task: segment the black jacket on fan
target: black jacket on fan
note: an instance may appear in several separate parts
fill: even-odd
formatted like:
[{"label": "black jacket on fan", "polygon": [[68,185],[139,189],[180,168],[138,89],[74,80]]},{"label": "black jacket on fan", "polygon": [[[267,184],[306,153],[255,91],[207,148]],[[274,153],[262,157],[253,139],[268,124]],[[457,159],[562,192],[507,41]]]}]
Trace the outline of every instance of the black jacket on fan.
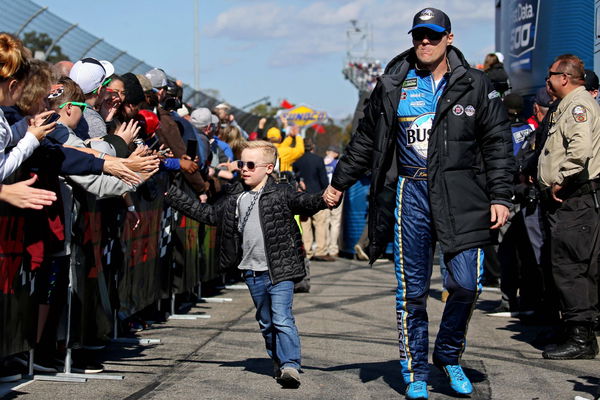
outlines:
[{"label": "black jacket on fan", "polygon": [[[306,275],[304,259],[305,255],[302,239],[297,222],[294,218],[295,215],[311,215],[327,207],[322,198],[322,193],[312,194],[296,191],[290,184],[278,184],[270,176],[258,201],[260,222],[261,222],[270,277],[273,285],[285,280],[300,281]],[[185,215],[202,223],[218,227],[216,248],[219,268],[224,269],[237,267],[242,258],[242,238],[238,228],[237,200],[244,190],[243,185],[239,182],[226,188],[227,193],[219,202],[213,205],[201,203],[197,200],[190,197],[175,186],[171,187],[166,197],[166,202]]]},{"label": "black jacket on fan", "polygon": [[[450,69],[448,83],[438,103],[428,145],[428,176],[429,198],[436,236],[445,254],[494,243],[496,234],[490,228],[490,205],[495,203],[510,206],[513,193],[513,179],[515,171],[511,133],[508,117],[499,95],[483,72],[470,67],[460,52],[452,46],[448,46],[447,57]],[[398,132],[397,110],[405,77],[416,61],[415,50],[411,49],[394,58],[389,64],[370,97],[356,131],[339,162],[332,179],[332,187],[345,191],[370,169],[372,174],[369,202],[369,233],[371,262],[380,256],[393,235],[396,186],[398,181],[396,136]],[[474,107],[476,115],[469,117],[465,112],[456,114],[451,111],[457,105]]]}]

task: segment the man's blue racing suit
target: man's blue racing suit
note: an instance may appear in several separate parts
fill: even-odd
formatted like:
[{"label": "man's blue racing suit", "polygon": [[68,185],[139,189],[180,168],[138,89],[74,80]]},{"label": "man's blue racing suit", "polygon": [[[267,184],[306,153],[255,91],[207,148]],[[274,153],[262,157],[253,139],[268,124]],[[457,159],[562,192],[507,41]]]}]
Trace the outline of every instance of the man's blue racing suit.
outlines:
[{"label": "man's blue racing suit", "polygon": [[[395,270],[398,283],[396,294],[396,306],[399,335],[400,361],[405,383],[428,379],[428,319],[426,307],[432,269],[435,240],[435,232],[430,210],[427,175],[427,156],[428,142],[438,102],[447,84],[447,75],[436,83],[429,71],[410,69],[404,82],[397,112],[399,128],[397,137],[399,178],[397,187],[394,247]],[[477,247],[454,254],[445,253],[444,258],[449,272],[443,284],[449,292],[433,354],[434,363],[441,366],[458,364],[465,345],[466,329],[477,297],[481,289],[480,283],[483,269],[483,251]],[[456,105],[450,112],[472,116],[476,109]]]}]

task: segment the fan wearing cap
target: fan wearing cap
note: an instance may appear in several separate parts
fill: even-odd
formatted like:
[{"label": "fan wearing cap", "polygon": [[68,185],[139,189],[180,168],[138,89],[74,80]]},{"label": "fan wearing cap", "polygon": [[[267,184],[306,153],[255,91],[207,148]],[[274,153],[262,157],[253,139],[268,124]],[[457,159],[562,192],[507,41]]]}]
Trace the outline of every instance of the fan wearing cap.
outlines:
[{"label": "fan wearing cap", "polygon": [[106,61],[100,61],[93,58],[85,58],[76,62],[71,69],[69,77],[81,87],[85,97],[85,102],[90,106],[85,109],[83,117],[75,130],[75,134],[84,140],[86,139],[105,136],[107,133],[106,125],[103,118],[94,108],[102,91],[107,77],[114,73],[114,68],[110,62]]},{"label": "fan wearing cap", "polygon": [[235,127],[240,130],[240,132],[245,140],[249,140],[249,135],[237,122],[234,115],[231,111],[231,106],[226,103],[221,103],[214,107],[213,111],[217,116],[223,125],[230,125]]},{"label": "fan wearing cap", "polygon": [[[234,173],[225,166],[231,162],[234,158],[233,153],[229,145],[218,138],[215,134],[218,130],[218,118],[207,108],[198,108],[192,112],[190,121],[194,127],[198,130],[199,134],[207,139],[209,143],[210,154],[210,164],[209,175],[217,177],[226,180],[230,180],[234,178]],[[237,170],[236,163],[232,163],[232,169]]]},{"label": "fan wearing cap", "polygon": [[392,240],[394,244],[394,258],[397,281],[396,300],[401,370],[407,386],[406,397],[410,399],[428,398],[428,318],[426,310],[435,243],[439,242],[449,273],[442,282],[449,292],[433,352],[433,362],[448,376],[451,388],[459,394],[470,394],[474,388],[460,366],[470,316],[480,291],[483,268],[483,247],[494,243],[499,229],[507,220],[512,202],[515,169],[509,120],[499,95],[483,71],[472,68],[460,51],[452,45],[454,40],[449,17],[441,10],[429,7],[416,13],[410,32],[413,46],[390,61],[375,88],[354,136],[339,161],[325,196],[330,207],[340,203],[342,193],[367,172],[371,171],[369,222],[370,261],[374,262]]},{"label": "fan wearing cap", "polygon": [[[180,134],[178,126],[168,111],[161,105],[165,99],[167,94],[167,75],[162,69],[155,68],[148,71],[145,76],[151,84],[153,89],[157,97],[158,102],[151,111],[158,115],[160,122],[160,127],[156,132],[161,144],[171,149],[175,157],[181,160],[192,160],[186,153],[186,146]],[[196,167],[193,172],[190,168],[188,171],[182,170],[183,176],[190,185],[197,195],[203,194],[208,186],[204,179]],[[152,96],[146,96],[146,100],[151,99]]]},{"label": "fan wearing cap", "polygon": [[282,133],[278,128],[274,127],[270,128],[267,132],[266,139],[275,145],[278,151],[278,166],[279,172],[291,172],[293,163],[301,157],[305,153],[304,141],[302,137],[298,135],[300,129],[296,126],[288,126],[286,120],[284,123],[284,128],[288,134],[285,139],[282,139]]}]

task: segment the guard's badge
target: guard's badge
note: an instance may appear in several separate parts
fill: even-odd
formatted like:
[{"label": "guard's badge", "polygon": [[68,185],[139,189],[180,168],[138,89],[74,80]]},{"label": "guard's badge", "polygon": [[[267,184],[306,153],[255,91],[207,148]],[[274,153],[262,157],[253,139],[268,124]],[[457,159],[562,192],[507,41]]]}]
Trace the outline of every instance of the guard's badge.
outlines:
[{"label": "guard's badge", "polygon": [[579,123],[586,122],[587,120],[587,111],[585,107],[580,105],[576,105],[572,110],[572,113],[575,120],[575,122]]}]

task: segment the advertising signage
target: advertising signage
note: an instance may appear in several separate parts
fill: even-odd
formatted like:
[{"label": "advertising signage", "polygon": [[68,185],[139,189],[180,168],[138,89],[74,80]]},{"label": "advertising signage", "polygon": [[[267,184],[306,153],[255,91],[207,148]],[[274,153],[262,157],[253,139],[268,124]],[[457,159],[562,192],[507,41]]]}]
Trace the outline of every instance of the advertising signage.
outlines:
[{"label": "advertising signage", "polygon": [[587,68],[594,69],[595,12],[594,1],[588,0],[496,0],[496,30],[496,50],[504,54],[504,66],[509,76],[512,91],[525,96],[532,96],[537,89],[544,86],[547,70],[557,56],[564,54],[574,54],[581,58]]},{"label": "advertising signage", "polygon": [[515,70],[519,69],[524,70],[531,70],[532,66],[532,52],[535,48],[536,42],[539,5],[540,0],[510,0],[510,38],[509,65],[510,69]]}]

